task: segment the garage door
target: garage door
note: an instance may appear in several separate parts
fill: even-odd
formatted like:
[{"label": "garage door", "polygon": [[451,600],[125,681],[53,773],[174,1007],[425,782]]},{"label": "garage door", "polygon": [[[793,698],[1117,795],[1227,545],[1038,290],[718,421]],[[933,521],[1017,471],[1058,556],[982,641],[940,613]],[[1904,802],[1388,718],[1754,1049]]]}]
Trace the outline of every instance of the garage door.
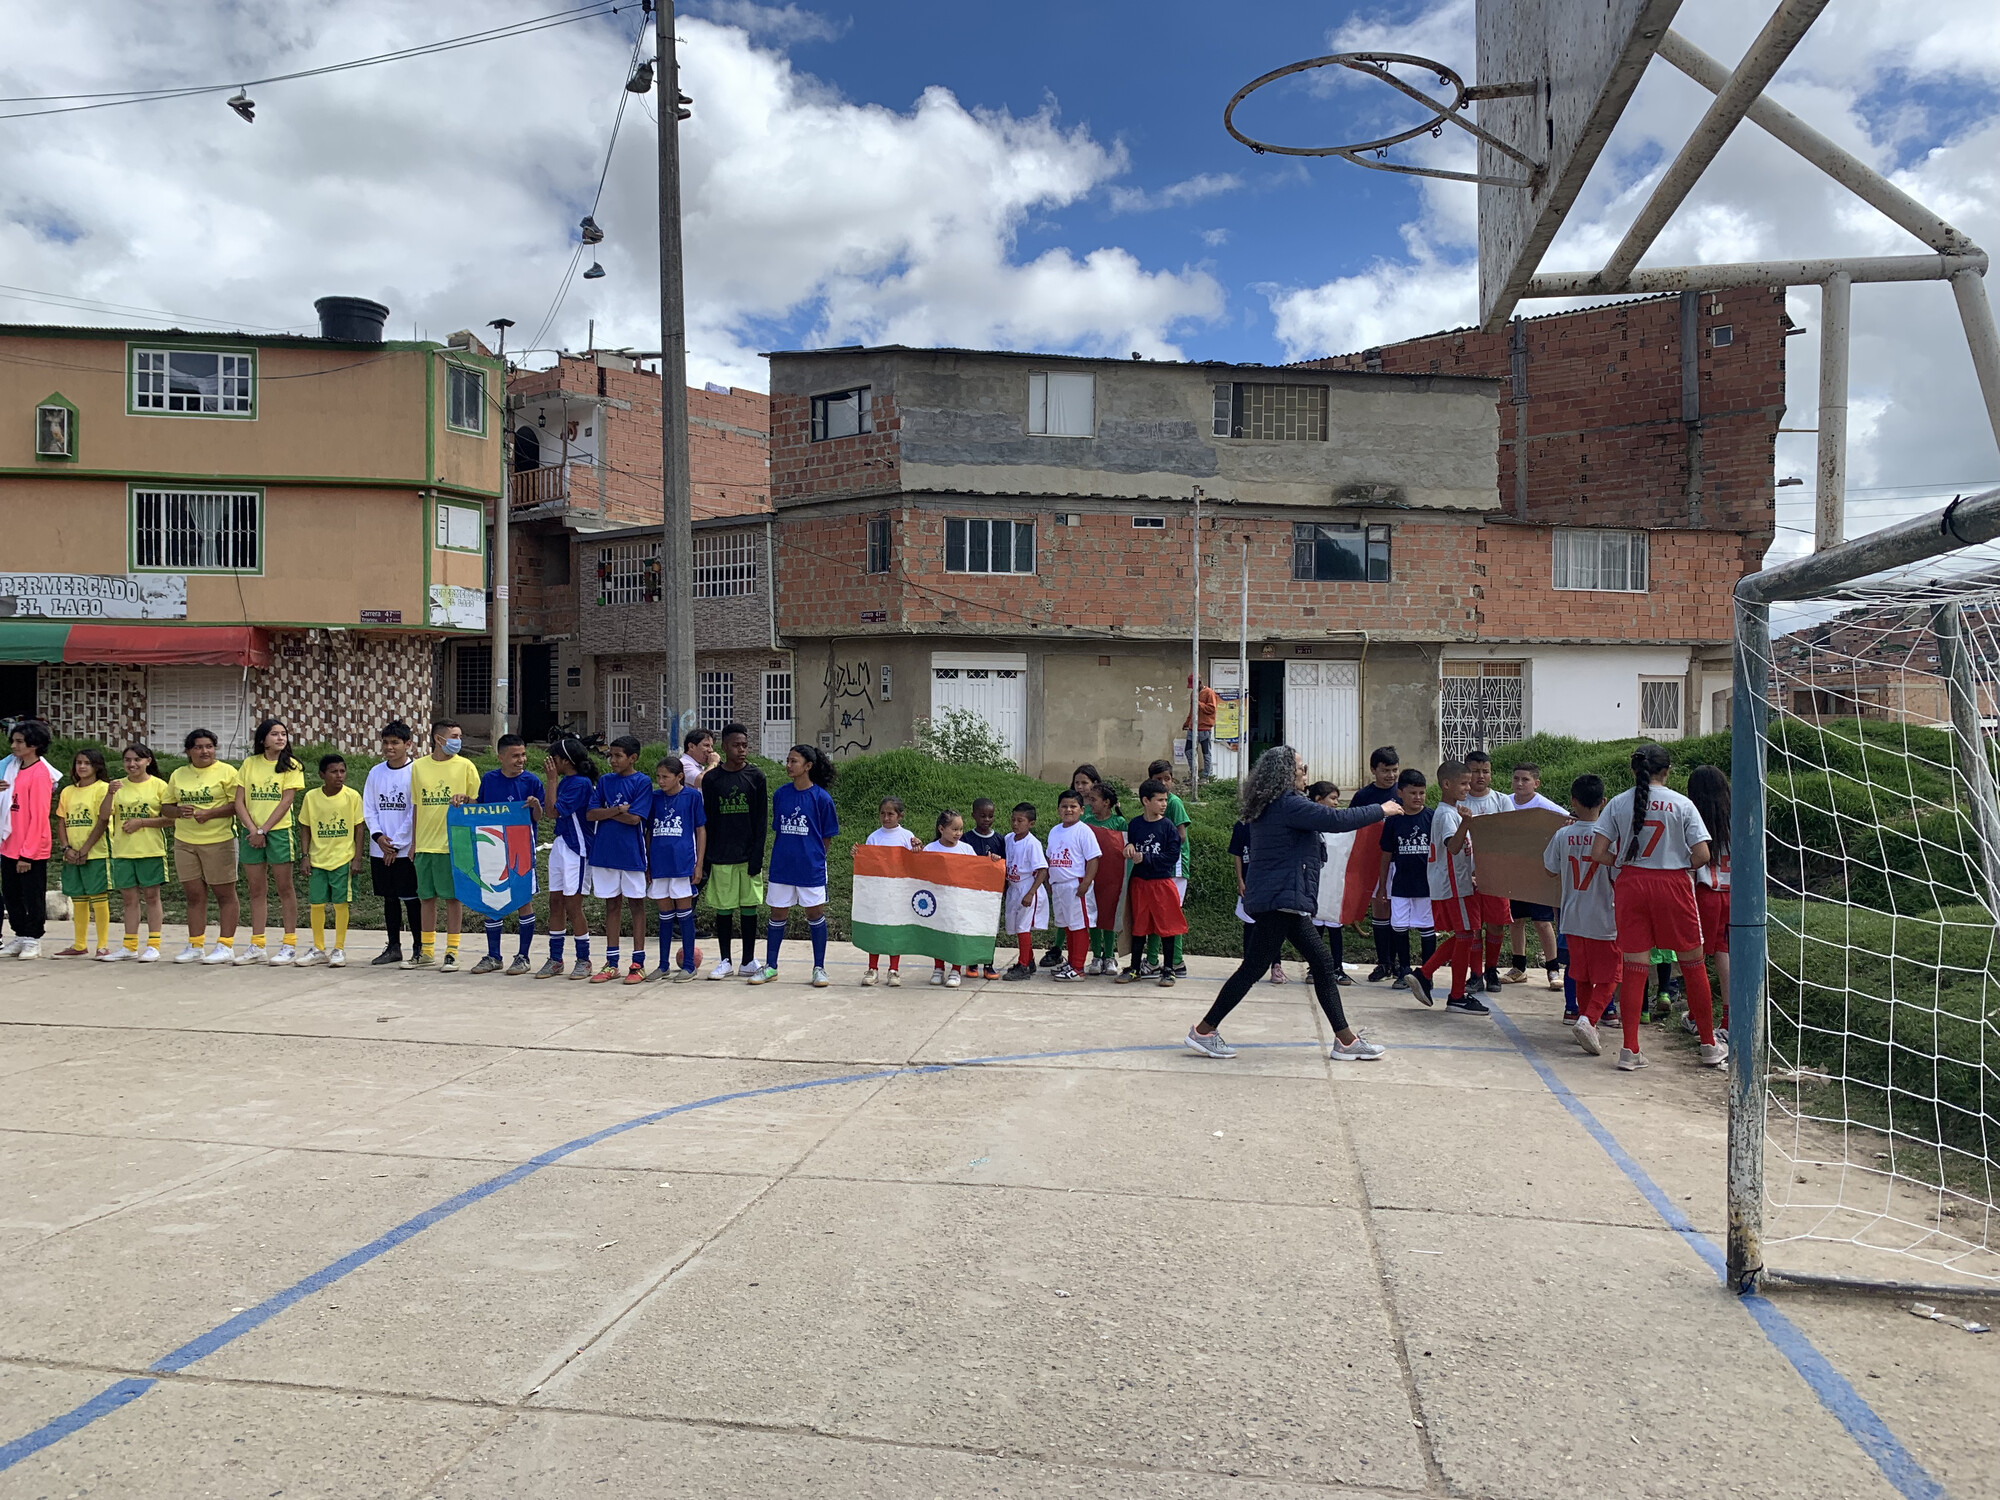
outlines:
[{"label": "garage door", "polygon": [[196,728],[206,728],[218,736],[218,755],[233,761],[247,755],[251,729],[242,668],[155,668],[147,672],[147,715],[149,743],[160,753],[180,754],[186,734]]},{"label": "garage door", "polygon": [[1311,780],[1331,780],[1349,793],[1361,779],[1359,708],[1359,667],[1355,662],[1294,661],[1288,662],[1284,714],[1287,739],[1305,762]]},{"label": "garage door", "polygon": [[992,728],[1009,757],[1020,766],[1025,752],[1027,664],[1025,654],[983,654],[934,653],[931,710],[932,719],[941,719],[951,708],[971,712]]}]

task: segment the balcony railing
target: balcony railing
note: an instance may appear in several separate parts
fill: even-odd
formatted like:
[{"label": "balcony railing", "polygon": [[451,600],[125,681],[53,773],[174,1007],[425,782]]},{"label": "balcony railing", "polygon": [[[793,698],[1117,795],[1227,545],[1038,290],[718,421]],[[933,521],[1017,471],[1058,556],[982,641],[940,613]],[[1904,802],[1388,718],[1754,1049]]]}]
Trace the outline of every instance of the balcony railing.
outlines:
[{"label": "balcony railing", "polygon": [[568,464],[555,464],[513,474],[510,481],[511,506],[516,510],[571,504],[573,484],[584,489],[586,501],[595,501],[594,465],[586,462],[572,462]]}]

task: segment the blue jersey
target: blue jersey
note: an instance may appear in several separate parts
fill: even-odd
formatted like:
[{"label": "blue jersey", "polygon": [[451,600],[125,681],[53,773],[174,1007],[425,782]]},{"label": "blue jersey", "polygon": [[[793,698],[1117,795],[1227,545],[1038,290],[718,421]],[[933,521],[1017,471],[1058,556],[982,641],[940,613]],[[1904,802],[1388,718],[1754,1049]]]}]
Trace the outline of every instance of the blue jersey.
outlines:
[{"label": "blue jersey", "polygon": [[596,821],[594,839],[590,853],[590,863],[594,868],[644,871],[647,867],[645,823],[651,811],[654,787],[650,777],[637,772],[625,774],[605,773],[599,779],[591,795],[590,806],[594,810],[622,805],[641,820],[637,825],[609,819]]},{"label": "blue jersey", "polygon": [[671,797],[663,791],[655,790],[648,826],[649,841],[648,868],[652,878],[692,878],[695,873],[695,830],[706,826],[705,805],[699,789],[685,787]]},{"label": "blue jersey", "polygon": [[562,779],[558,787],[554,811],[556,838],[579,857],[588,858],[598,825],[585,821],[584,814],[591,804],[593,785],[589,778],[581,774],[571,774]]},{"label": "blue jersey", "polygon": [[774,835],[768,866],[770,881],[803,886],[825,885],[827,868],[825,841],[840,832],[834,801],[826,790],[813,784],[802,791],[788,783],[778,788],[772,795],[772,827]]},{"label": "blue jersey", "polygon": [[526,803],[531,797],[539,801],[545,797],[545,791],[541,778],[525,771],[519,776],[510,778],[496,768],[483,774],[476,799],[483,804],[512,803]]}]

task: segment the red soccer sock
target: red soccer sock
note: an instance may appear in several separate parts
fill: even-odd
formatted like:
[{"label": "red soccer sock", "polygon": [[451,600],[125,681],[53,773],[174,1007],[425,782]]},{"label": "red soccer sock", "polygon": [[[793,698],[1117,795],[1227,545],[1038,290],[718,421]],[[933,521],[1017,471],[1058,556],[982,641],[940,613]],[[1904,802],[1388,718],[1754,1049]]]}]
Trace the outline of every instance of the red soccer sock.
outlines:
[{"label": "red soccer sock", "polygon": [[1620,1017],[1624,1035],[1623,1048],[1636,1054],[1640,1049],[1640,1031],[1650,966],[1644,962],[1635,964],[1628,961],[1623,966],[1619,993]]},{"label": "red soccer sock", "polygon": [[[891,955],[889,966],[891,972],[899,972],[900,964],[900,955]],[[871,967],[874,966],[871,960]]]},{"label": "red soccer sock", "polygon": [[1418,970],[1427,979],[1433,976],[1438,968],[1452,961],[1452,956],[1458,941],[1457,934],[1446,934],[1443,940],[1437,944],[1430,956],[1419,964]]},{"label": "red soccer sock", "polygon": [[1712,1045],[1716,1042],[1713,1009],[1712,989],[1704,960],[1697,959],[1680,965],[1688,1002],[1688,1008],[1704,1045]]},{"label": "red soccer sock", "polygon": [[874,954],[869,954],[868,968],[873,973],[879,969],[879,955]]},{"label": "red soccer sock", "polygon": [[1579,1010],[1594,1026],[1600,1022],[1616,991],[1616,985],[1608,981],[1579,982],[1578,989]]},{"label": "red soccer sock", "polygon": [[1081,973],[1088,960],[1088,929],[1084,928],[1068,929],[1067,936],[1067,955],[1070,966]]},{"label": "red soccer sock", "polygon": [[1019,962],[1022,966],[1031,967],[1035,966],[1036,957],[1031,933],[1024,931],[1018,935],[1018,946]]},{"label": "red soccer sock", "polygon": [[1496,933],[1489,929],[1484,942],[1484,966],[1487,970],[1496,968],[1504,946],[1504,932]]}]

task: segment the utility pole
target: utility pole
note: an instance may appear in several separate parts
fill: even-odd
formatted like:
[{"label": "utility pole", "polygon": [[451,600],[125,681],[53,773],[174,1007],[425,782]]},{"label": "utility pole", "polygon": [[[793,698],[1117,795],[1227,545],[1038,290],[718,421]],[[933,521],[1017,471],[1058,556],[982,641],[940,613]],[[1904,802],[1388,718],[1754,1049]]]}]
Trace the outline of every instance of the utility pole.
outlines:
[{"label": "utility pole", "polygon": [[507,417],[505,347],[506,330],[515,324],[513,319],[494,319],[487,325],[498,331],[498,354],[502,364],[498,403],[503,471],[493,530],[494,608],[491,678],[493,684],[490,717],[495,741],[510,731],[508,708],[510,692],[510,632],[511,430]]},{"label": "utility pole", "polygon": [[1239,671],[1237,725],[1238,733],[1237,770],[1239,785],[1249,774],[1250,735],[1248,718],[1250,703],[1247,644],[1249,627],[1250,572],[1249,559],[1250,534],[1243,534],[1242,541],[1241,613],[1239,635]]},{"label": "utility pole", "polygon": [[1190,782],[1191,800],[1199,801],[1200,787],[1200,752],[1199,699],[1201,686],[1200,663],[1200,502],[1203,492],[1198,485],[1193,490],[1193,595],[1191,642],[1191,700],[1187,742],[1190,764]]},{"label": "utility pole", "polygon": [[655,15],[659,77],[658,208],[659,212],[663,527],[661,573],[666,669],[663,675],[662,729],[670,747],[677,750],[695,711],[695,661],[692,598],[692,523],[686,392],[686,342],[678,124],[685,115],[679,86],[674,0],[660,0]]}]

